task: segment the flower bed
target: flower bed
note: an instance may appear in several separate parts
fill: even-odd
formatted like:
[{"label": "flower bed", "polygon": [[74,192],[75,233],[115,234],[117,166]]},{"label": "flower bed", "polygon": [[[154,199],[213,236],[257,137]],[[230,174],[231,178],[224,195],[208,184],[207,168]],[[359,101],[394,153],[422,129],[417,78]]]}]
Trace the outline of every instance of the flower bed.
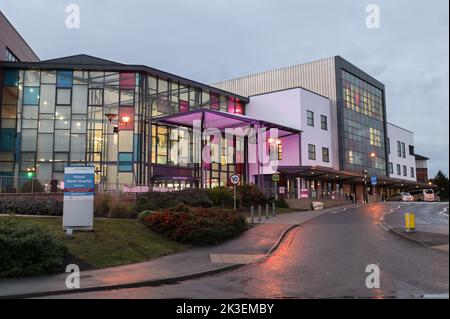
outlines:
[{"label": "flower bed", "polygon": [[196,208],[180,205],[175,208],[158,211],[144,218],[144,222],[151,230],[168,238],[176,241],[200,246],[216,244],[225,240],[239,235],[247,229],[247,224],[244,217],[234,212],[224,211],[219,209],[203,208]]}]

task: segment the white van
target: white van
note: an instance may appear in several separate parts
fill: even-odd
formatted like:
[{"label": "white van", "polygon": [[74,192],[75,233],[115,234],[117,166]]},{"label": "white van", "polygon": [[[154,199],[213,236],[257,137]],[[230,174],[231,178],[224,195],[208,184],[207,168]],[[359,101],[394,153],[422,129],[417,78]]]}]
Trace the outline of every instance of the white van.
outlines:
[{"label": "white van", "polygon": [[422,189],[418,190],[413,190],[408,192],[413,196],[415,202],[416,201],[425,201],[429,202],[436,201],[436,197],[434,193],[433,189]]}]

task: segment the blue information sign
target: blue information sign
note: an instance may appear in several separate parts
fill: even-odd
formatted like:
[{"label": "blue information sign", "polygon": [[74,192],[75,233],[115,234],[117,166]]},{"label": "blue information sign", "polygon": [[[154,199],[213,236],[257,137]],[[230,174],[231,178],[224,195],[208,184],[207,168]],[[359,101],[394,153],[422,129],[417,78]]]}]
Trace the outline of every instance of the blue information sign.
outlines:
[{"label": "blue information sign", "polygon": [[377,177],[376,176],[372,176],[371,179],[371,184],[373,185],[377,185]]},{"label": "blue information sign", "polygon": [[64,177],[64,196],[84,196],[93,195],[95,186],[93,170],[89,173],[89,167],[86,173],[86,167],[71,167],[66,169]]}]

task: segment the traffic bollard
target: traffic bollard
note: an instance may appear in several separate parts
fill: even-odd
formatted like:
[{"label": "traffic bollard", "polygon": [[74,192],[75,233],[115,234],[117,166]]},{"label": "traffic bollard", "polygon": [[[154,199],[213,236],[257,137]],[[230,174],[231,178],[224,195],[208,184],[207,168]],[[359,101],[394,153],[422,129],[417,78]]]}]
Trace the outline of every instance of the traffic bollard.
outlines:
[{"label": "traffic bollard", "polygon": [[251,206],[251,224],[254,224],[254,208],[255,207]]},{"label": "traffic bollard", "polygon": [[270,205],[266,204],[266,219],[269,219],[269,206]]},{"label": "traffic bollard", "polygon": [[414,233],[415,231],[415,217],[414,213],[405,213],[405,231],[408,233]]},{"label": "traffic bollard", "polygon": [[262,221],[261,214],[261,205],[258,205],[258,221],[261,222]]},{"label": "traffic bollard", "polygon": [[275,202],[273,202],[272,205],[272,216],[275,217],[276,215],[276,211]]}]

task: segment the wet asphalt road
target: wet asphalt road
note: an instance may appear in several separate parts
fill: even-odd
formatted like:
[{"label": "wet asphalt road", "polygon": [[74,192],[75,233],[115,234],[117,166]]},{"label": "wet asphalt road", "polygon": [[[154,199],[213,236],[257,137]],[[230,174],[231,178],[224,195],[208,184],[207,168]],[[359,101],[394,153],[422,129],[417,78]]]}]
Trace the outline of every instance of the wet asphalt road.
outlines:
[{"label": "wet asphalt road", "polygon": [[[407,211],[412,204],[387,203],[364,206],[342,212],[325,214],[292,231],[275,254],[259,263],[249,265],[234,271],[171,285],[57,296],[57,298],[356,298],[418,298],[423,294],[449,294],[449,257],[448,253],[431,249],[409,241],[383,229],[378,223],[383,213],[392,208]],[[367,289],[365,283],[367,274],[365,270],[368,264],[378,264],[381,272],[380,281],[380,289]],[[424,211],[435,213],[449,204],[423,204],[414,205],[415,212]]]}]

